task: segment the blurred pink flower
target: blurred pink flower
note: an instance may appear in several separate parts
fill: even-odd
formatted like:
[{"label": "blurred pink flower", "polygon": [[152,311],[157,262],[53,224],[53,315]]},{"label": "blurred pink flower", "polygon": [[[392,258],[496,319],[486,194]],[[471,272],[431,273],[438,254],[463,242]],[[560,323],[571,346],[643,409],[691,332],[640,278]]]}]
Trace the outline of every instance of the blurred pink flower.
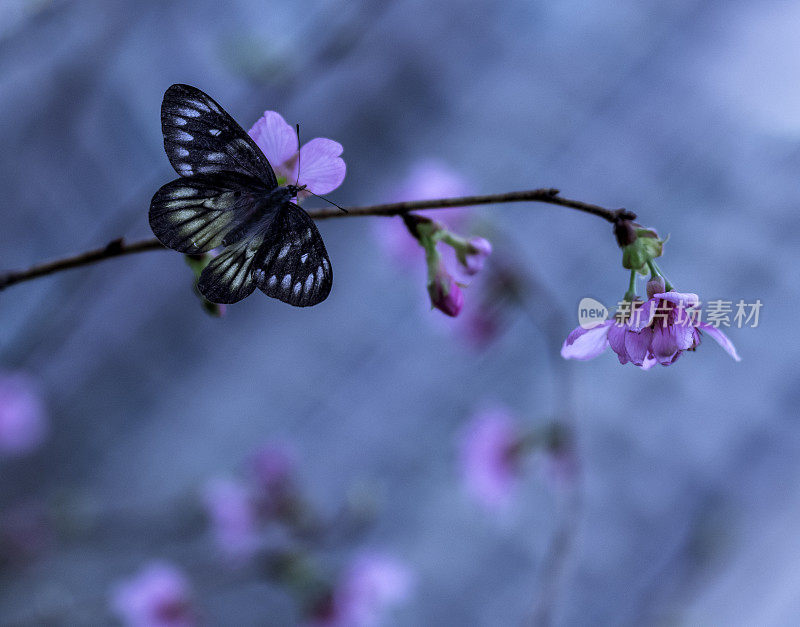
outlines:
[{"label": "blurred pink flower", "polygon": [[276,443],[270,443],[263,446],[254,454],[251,465],[253,478],[255,483],[255,495],[261,512],[267,516],[279,513],[294,499],[296,460],[293,450],[287,445]]},{"label": "blurred pink flower", "polygon": [[[413,164],[406,178],[388,195],[391,201],[396,202],[464,196],[472,192],[467,180],[445,163],[435,159],[422,159]],[[398,216],[393,218],[380,218],[373,221],[375,236],[386,253],[396,261],[408,267],[422,264],[423,256],[419,245]],[[464,228],[469,212],[462,207],[442,210],[417,211],[416,214],[430,217],[443,224],[449,229],[458,231]]]},{"label": "blurred pink flower", "polygon": [[234,563],[246,561],[254,555],[258,548],[258,527],[257,512],[250,493],[245,487],[233,481],[225,479],[217,479],[209,482],[204,492],[204,502],[211,526],[211,530],[217,545],[223,555]]},{"label": "blurred pink flower", "polygon": [[[263,115],[249,130],[249,134],[268,159],[278,177],[284,179],[286,184],[292,184],[298,179],[301,186],[306,185],[309,191],[319,195],[327,194],[340,186],[346,174],[345,161],[339,156],[343,151],[342,145],[332,140],[324,138],[316,138],[303,145],[298,152],[298,141],[296,130],[287,123],[279,113],[272,111],[265,111]],[[301,191],[299,195],[302,198],[311,195]],[[300,167],[299,180],[297,175],[298,157]]]},{"label": "blurred pink flower", "polygon": [[520,430],[515,420],[506,408],[494,408],[479,413],[471,420],[462,436],[460,450],[461,469],[465,486],[470,494],[480,503],[490,509],[502,507],[508,504],[514,487],[520,476],[520,453],[521,435]]},{"label": "blurred pink flower", "polygon": [[40,397],[36,386],[31,378],[21,373],[0,373],[0,455],[19,455],[31,452],[43,442],[48,432],[48,426],[43,403]]},{"label": "blurred pink flower", "polygon": [[406,565],[396,559],[383,555],[372,553],[366,553],[357,557],[341,575],[327,603],[317,611],[317,615],[312,618],[311,624],[315,627],[369,627],[379,624],[382,616],[390,607],[402,603],[409,598],[412,586],[412,574]]},{"label": "blurred pink flower", "polygon": [[555,423],[548,429],[544,446],[543,469],[545,479],[556,489],[563,490],[574,486],[580,474],[580,461],[576,447],[572,430],[563,424]]},{"label": "blurred pink flower", "polygon": [[153,562],[130,579],[119,583],[112,589],[111,608],[121,621],[129,627],[189,627],[198,623],[193,604],[191,586],[182,572],[170,564],[163,562]]},{"label": "blurred pink flower", "polygon": [[482,349],[488,346],[499,334],[503,326],[503,315],[500,307],[489,306],[481,300],[471,301],[464,309],[459,319],[462,323],[459,328],[460,334],[470,344],[476,348]]}]

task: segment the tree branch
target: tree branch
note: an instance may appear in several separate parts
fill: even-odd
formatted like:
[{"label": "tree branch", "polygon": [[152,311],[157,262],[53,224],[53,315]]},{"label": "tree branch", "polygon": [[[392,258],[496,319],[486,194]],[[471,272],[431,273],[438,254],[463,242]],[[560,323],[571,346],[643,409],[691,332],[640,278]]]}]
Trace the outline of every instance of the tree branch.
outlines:
[{"label": "tree branch", "polygon": [[[560,197],[558,189],[545,188],[534,190],[485,195],[403,202],[347,208],[347,213],[334,209],[309,210],[309,215],[316,220],[335,218],[363,216],[392,216],[404,214],[414,210],[435,209],[516,202],[541,202],[570,208],[603,218],[613,224],[637,218],[635,213],[622,209],[612,210],[592,204]],[[126,244],[120,237],[103,247],[53,261],[35,265],[25,270],[13,271],[0,274],[0,291],[12,285],[73,268],[91,264],[107,259],[153,250],[167,250],[156,238]]]}]

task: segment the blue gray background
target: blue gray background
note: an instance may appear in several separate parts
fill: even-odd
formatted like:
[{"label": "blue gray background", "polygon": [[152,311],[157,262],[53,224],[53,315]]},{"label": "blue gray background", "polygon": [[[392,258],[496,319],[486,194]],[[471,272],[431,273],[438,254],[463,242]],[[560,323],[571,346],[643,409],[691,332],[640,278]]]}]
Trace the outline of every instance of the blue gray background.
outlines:
[{"label": "blue gray background", "polygon": [[[392,2],[32,1],[6,0],[0,6],[0,268],[17,268],[124,237],[148,237],[147,208],[154,189],[174,176],[162,149],[158,113],[162,92],[173,82],[193,83],[215,97],[246,127],[268,108],[302,124],[304,137],[327,136],[343,143],[349,176],[332,197],[342,204],[380,203],[418,158],[445,160],[483,194],[552,185],[573,198],[637,211],[642,221],[670,237],[662,265],[678,288],[710,298],[763,300],[760,327],[729,331],[744,360],[737,365],[710,340],[672,367],[644,373],[607,355],[587,363],[558,364],[559,339],[518,315],[498,342],[479,353],[445,332],[422,307],[423,278],[405,273],[383,254],[368,219],[332,220],[320,225],[336,271],[334,291],[322,306],[299,311],[257,295],[231,308],[222,321],[205,317],[190,291],[188,270],[178,254],[151,252],[16,286],[0,294],[0,366],[30,372],[42,382],[53,428],[47,444],[31,457],[0,461],[0,508],[31,496],[59,504],[91,533],[76,533],[30,565],[0,573],[0,619],[4,623],[98,624],[107,621],[106,589],[153,558],[168,558],[189,571],[213,624],[286,624],[295,618],[282,590],[262,581],[220,578],[208,555],[208,537],[190,512],[197,488],[209,477],[236,472],[256,443],[276,438],[291,441],[298,450],[304,487],[320,508],[334,509],[352,485],[367,484],[379,503],[375,524],[354,544],[385,549],[405,559],[417,574],[416,594],[387,620],[396,625],[520,625],[531,616],[545,591],[554,594],[552,620],[557,625],[709,624],[790,625],[800,621],[800,489],[796,326],[800,173],[800,7],[791,1],[619,0]],[[533,471],[509,516],[492,517],[469,501],[458,482],[456,437],[475,406],[502,401],[534,425],[548,421],[563,403],[557,390],[571,376],[570,398],[584,478],[574,537],[555,585],[544,568],[565,504]],[[627,284],[608,225],[592,217],[539,204],[475,209],[512,239],[516,257],[554,294],[564,337],[574,325],[577,303],[584,295],[615,303]]]}]

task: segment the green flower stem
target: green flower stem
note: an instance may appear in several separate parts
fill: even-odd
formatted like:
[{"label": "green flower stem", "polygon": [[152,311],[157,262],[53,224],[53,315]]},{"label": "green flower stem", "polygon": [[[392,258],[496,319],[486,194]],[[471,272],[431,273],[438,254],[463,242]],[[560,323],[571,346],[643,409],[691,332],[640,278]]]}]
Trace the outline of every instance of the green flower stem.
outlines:
[{"label": "green flower stem", "polygon": [[665,290],[670,291],[674,290],[673,286],[669,280],[664,274],[654,260],[650,259],[647,263],[653,277],[660,277],[664,280],[665,284]]},{"label": "green flower stem", "polygon": [[630,273],[629,285],[628,289],[623,298],[623,300],[629,302],[633,302],[636,298],[636,280],[637,270],[631,270]]}]

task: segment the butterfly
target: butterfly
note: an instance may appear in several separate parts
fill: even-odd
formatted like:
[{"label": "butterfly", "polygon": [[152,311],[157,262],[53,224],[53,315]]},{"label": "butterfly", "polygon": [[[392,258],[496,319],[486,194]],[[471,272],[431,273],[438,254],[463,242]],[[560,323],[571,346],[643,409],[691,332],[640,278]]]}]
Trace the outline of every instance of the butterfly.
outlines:
[{"label": "butterfly", "polygon": [[202,271],[197,286],[201,294],[210,302],[229,304],[242,300],[258,288],[269,296],[298,307],[313,306],[325,300],[330,293],[333,277],[331,263],[322,239],[312,218],[292,200],[305,186],[292,185],[280,186],[270,163],[248,133],[207,94],[190,85],[176,84],[166,89],[161,108],[161,121],[165,150],[170,163],[181,177],[162,186],[152,198],[149,213],[150,226],[157,239],[167,247],[185,254],[200,254],[225,247]]}]

